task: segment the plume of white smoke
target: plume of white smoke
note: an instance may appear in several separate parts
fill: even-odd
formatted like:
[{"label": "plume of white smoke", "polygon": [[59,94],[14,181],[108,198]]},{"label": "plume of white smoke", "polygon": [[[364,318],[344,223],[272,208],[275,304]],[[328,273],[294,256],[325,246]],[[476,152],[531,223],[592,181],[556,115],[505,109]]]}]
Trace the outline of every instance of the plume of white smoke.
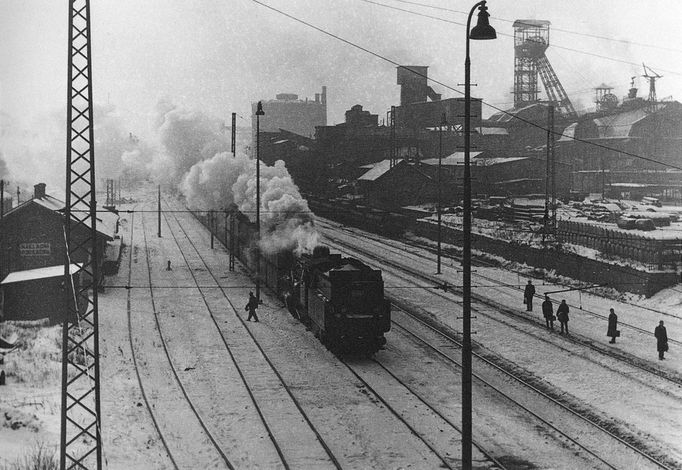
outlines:
[{"label": "plume of white smoke", "polygon": [[193,111],[180,108],[174,105],[169,100],[161,100],[157,106],[159,114],[157,121],[160,140],[164,153],[157,155],[152,165],[152,172],[159,181],[174,186],[179,184],[187,172],[197,163],[229,149],[229,140],[221,131],[221,122],[198,111]]},{"label": "plume of white smoke", "polygon": [[[260,247],[263,252],[272,253],[287,250],[293,250],[299,253],[311,251],[317,243],[318,235],[315,229],[312,214],[282,162],[278,160],[273,167],[261,164],[260,177],[261,203],[261,238]],[[220,153],[209,159],[194,165],[182,180],[181,189],[190,208],[204,210],[215,210],[227,208],[233,203],[254,222],[256,217],[256,184],[255,169],[256,161],[242,155],[235,157],[227,153]]]}]

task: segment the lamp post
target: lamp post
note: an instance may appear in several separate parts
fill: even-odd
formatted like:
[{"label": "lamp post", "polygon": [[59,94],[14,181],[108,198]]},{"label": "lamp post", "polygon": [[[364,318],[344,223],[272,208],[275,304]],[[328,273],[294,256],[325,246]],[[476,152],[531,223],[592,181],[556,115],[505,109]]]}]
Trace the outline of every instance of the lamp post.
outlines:
[{"label": "lamp post", "polygon": [[[256,168],[256,212],[257,240],[260,244],[260,229],[261,231],[260,222],[260,164],[259,125],[259,118],[265,114],[264,113],[261,100],[257,103],[256,120]],[[257,263],[256,276],[256,297],[260,303],[260,246],[257,246],[257,255],[256,259]]]},{"label": "lamp post", "polygon": [[[462,265],[463,273],[463,335],[462,358],[462,469],[467,470],[472,469],[472,358],[471,335],[471,221],[472,217],[471,200],[470,143],[471,110],[470,77],[470,39],[479,40],[496,39],[496,31],[489,25],[486,0],[475,3],[468,16],[466,30],[465,87],[464,154],[464,184],[463,229],[464,235]],[[470,29],[471,20],[474,12],[478,8],[478,22],[474,28]]]},{"label": "lamp post", "polygon": [[443,113],[441,122],[439,128],[439,157],[437,179],[438,190],[437,209],[438,230],[437,239],[437,274],[441,274],[441,243],[442,237],[441,233],[442,225],[442,193],[441,182],[442,160],[442,136],[443,126],[447,125],[445,112]]}]

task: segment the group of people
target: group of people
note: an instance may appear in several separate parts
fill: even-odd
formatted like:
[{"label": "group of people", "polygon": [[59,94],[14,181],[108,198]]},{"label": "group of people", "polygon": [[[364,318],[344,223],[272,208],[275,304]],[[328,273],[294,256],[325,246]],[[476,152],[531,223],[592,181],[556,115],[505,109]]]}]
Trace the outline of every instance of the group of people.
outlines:
[{"label": "group of people", "polygon": [[[555,318],[553,305],[549,295],[545,295],[545,299],[542,304],[542,312],[545,319],[547,330],[554,331],[554,321],[558,320],[561,327],[560,334],[564,334],[568,335],[569,307],[563,299],[556,311],[556,316]],[[668,349],[668,343],[667,332],[663,321],[659,321],[659,326],[655,327],[654,335],[657,340],[657,350],[659,354],[659,360],[664,360],[664,354]],[[616,338],[620,336],[620,330],[617,329],[618,323],[618,317],[612,307],[608,319],[607,336],[612,339],[608,343],[616,344]],[[535,287],[529,279],[524,291],[524,302],[527,311],[533,311],[533,299],[535,295]]]}]

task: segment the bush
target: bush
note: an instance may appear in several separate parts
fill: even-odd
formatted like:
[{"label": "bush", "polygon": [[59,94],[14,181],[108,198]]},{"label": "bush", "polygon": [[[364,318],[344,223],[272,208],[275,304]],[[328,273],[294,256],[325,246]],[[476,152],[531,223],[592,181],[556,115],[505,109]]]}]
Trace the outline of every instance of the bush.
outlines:
[{"label": "bush", "polygon": [[2,470],[59,470],[59,459],[55,451],[49,449],[44,443],[40,442],[32,447],[24,456],[19,458],[14,462],[8,465],[3,466]]}]

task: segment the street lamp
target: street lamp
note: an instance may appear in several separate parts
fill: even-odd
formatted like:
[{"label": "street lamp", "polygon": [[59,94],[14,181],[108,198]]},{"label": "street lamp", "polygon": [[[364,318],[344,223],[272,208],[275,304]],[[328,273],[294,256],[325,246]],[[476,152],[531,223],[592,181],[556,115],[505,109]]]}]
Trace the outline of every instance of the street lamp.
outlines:
[{"label": "street lamp", "polygon": [[[260,154],[259,135],[260,131],[259,126],[259,118],[265,114],[264,113],[261,100],[257,103],[256,120],[256,158],[257,162],[256,167],[256,212],[257,240],[259,245],[260,242],[260,163]],[[257,246],[257,255],[256,259],[257,263],[256,276],[256,297],[260,303],[260,245]]]},{"label": "street lamp", "polygon": [[438,226],[437,249],[437,274],[441,274],[441,241],[442,237],[441,233],[442,225],[442,195],[441,182],[442,160],[442,136],[443,126],[447,125],[446,118],[446,114],[443,112],[441,122],[439,128],[439,157],[437,179],[438,190],[437,209]]},{"label": "street lamp", "polygon": [[[464,235],[462,265],[463,273],[463,335],[462,358],[462,469],[467,470],[472,469],[472,358],[471,335],[471,221],[472,217],[471,200],[470,141],[471,112],[470,77],[470,39],[479,40],[496,39],[495,29],[489,25],[486,0],[475,3],[468,16],[466,30],[465,87],[464,154],[464,184],[463,229]],[[475,9],[479,8],[477,25],[470,30],[471,20]]]}]

